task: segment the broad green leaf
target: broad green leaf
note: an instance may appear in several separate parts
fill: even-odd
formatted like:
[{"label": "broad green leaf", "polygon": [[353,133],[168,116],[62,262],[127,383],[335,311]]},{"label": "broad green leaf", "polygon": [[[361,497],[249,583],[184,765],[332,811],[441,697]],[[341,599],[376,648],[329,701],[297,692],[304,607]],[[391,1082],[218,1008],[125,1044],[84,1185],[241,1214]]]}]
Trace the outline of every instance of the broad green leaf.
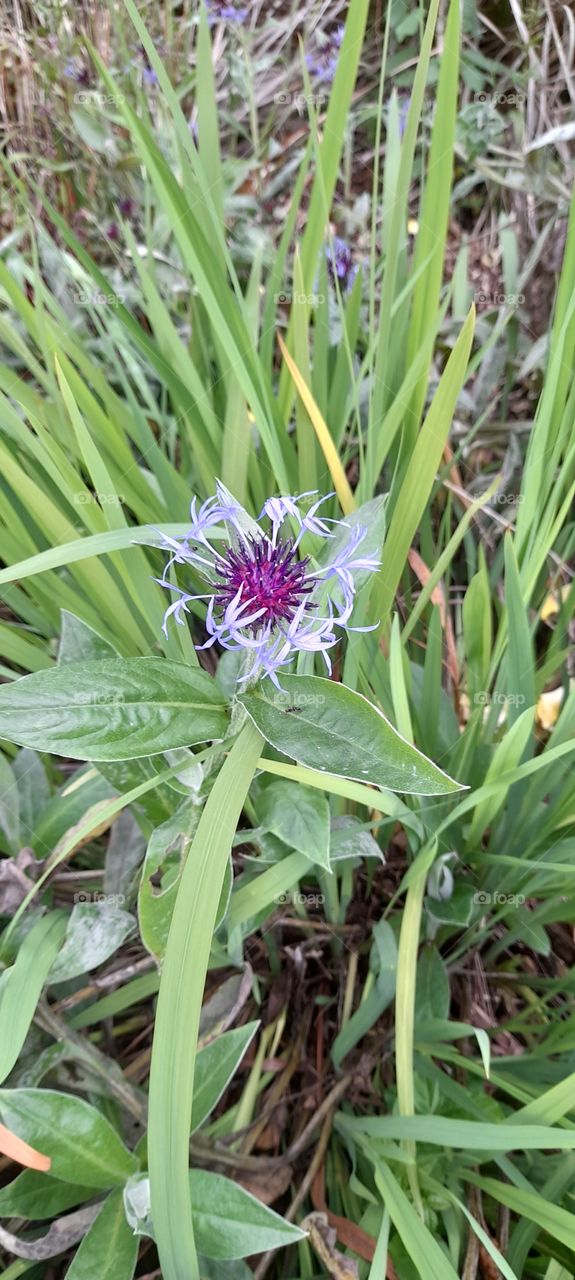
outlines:
[{"label": "broad green leaf", "polygon": [[360,694],[324,678],[308,676],[282,675],[282,691],[277,691],[269,682],[239,697],[259,730],[270,744],[285,755],[313,768],[363,782],[368,782],[395,791],[419,794],[448,794],[461,789],[458,784],[401,737],[378,709]]},{"label": "broad green leaf", "polygon": [[31,844],[39,820],[50,798],[50,787],[44,766],[38,754],[31,749],[23,748],[16,755],[12,763],[12,768],[17,782],[19,797],[21,834],[27,844]]},{"label": "broad green leaf", "polygon": [[[194,1230],[199,1252],[208,1258],[219,1259],[238,1259],[295,1243],[305,1238],[305,1233],[270,1209],[236,1183],[221,1175],[201,1169],[191,1169],[188,1176],[193,1209]],[[149,1180],[142,1175],[130,1180],[125,1190],[124,1197],[128,1221],[136,1233],[155,1237],[156,1233],[150,1214]]]},{"label": "broad green leaf", "polygon": [[350,858],[375,858],[384,863],[385,858],[382,850],[370,831],[368,824],[361,823],[358,819],[350,815],[344,815],[332,819],[330,834],[330,857],[332,862],[340,861]]},{"label": "broad green leaf", "polygon": [[0,1089],[0,1116],[3,1123],[19,1137],[51,1159],[51,1175],[60,1180],[100,1189],[106,1189],[123,1183],[139,1167],[136,1157],[129,1152],[107,1119],[83,1099],[51,1090],[31,1089]]},{"label": "broad green leaf", "polygon": [[20,846],[20,809],[19,794],[16,777],[6,757],[0,751],[0,846],[8,853],[17,853]]},{"label": "broad green leaf", "polygon": [[419,958],[417,965],[414,1017],[416,1025],[421,1021],[435,1017],[442,1019],[447,1018],[450,1003],[449,982],[446,966],[437,948],[428,946],[423,949]]},{"label": "broad green leaf", "polygon": [[223,1259],[241,1258],[292,1244],[304,1238],[304,1233],[296,1226],[287,1222],[236,1183],[218,1174],[195,1168],[190,1174],[194,1227],[199,1252],[209,1257]]},{"label": "broad green leaf", "polygon": [[114,896],[119,906],[123,905],[127,898],[133,893],[135,876],[145,857],[146,840],[141,827],[130,810],[123,810],[112,824],[106,853],[103,888],[103,892],[107,897]]},{"label": "broad green leaf", "polygon": [[196,1062],[192,1111],[192,1131],[197,1129],[213,1109],[240,1063],[260,1023],[255,1021],[221,1034],[198,1053]]},{"label": "broad green leaf", "polygon": [[0,1083],[8,1076],[17,1061],[30,1027],[42,989],[63,939],[66,928],[66,918],[63,912],[51,912],[35,924],[25,938],[19,950],[14,964],[0,975]]},{"label": "broad green leaf", "polygon": [[68,777],[66,781],[51,797],[35,823],[34,830],[30,835],[30,843],[39,858],[47,856],[67,832],[72,830],[90,809],[104,801],[111,800],[115,794],[114,788],[96,770],[88,766],[80,766]]},{"label": "broad green leaf", "polygon": [[98,659],[110,659],[118,656],[117,651],[112,644],[85,622],[64,608],[61,612],[61,634],[58,652],[58,661],[60,665]]},{"label": "broad green leaf", "polygon": [[199,822],[201,811],[199,806],[190,801],[184,801],[172,817],[154,829],[148,843],[142,870],[138,899],[138,912],[142,942],[151,954],[160,960],[165,952],[173,910],[177,895],[183,866],[191,841]]},{"label": "broad green leaf", "polygon": [[67,1210],[93,1197],[95,1188],[88,1186],[74,1185],[60,1181],[50,1175],[32,1170],[26,1170],[0,1190],[0,1217],[17,1217],[32,1220],[42,1220],[58,1216]]},{"label": "broad green leaf", "polygon": [[118,1190],[108,1197],[81,1243],[70,1266],[66,1272],[66,1280],[132,1280],[138,1255],[139,1242],[127,1223],[124,1208],[122,1191]]},{"label": "broad green leaf", "polygon": [[80,892],[76,896],[76,900],[70,915],[64,944],[49,973],[49,984],[65,982],[89,972],[105,962],[135,930],[135,922],[132,916],[118,905],[116,895],[100,895],[99,900],[91,901]]},{"label": "broad green leaf", "polygon": [[35,673],[0,687],[0,735],[23,745],[77,759],[104,760],[132,759],[225,736],[228,722],[223,696],[209,675],[198,668],[153,657],[78,662]]},{"label": "broad green leaf", "polygon": [[330,813],[327,798],[318,792],[295,783],[278,780],[270,783],[262,793],[257,807],[262,828],[280,839],[292,849],[302,853],[314,863],[330,871]]}]

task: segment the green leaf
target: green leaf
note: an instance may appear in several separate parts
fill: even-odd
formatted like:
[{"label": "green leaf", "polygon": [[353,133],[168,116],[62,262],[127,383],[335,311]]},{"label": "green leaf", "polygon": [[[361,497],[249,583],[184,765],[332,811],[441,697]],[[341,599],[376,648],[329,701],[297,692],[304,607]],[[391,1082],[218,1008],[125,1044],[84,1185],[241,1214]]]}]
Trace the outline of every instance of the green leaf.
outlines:
[{"label": "green leaf", "polygon": [[225,736],[228,722],[223,696],[209,675],[200,669],[154,657],[137,657],[75,663],[35,673],[0,687],[0,735],[23,745],[76,759],[105,760],[133,759]]},{"label": "green leaf", "polygon": [[495,1179],[479,1177],[472,1174],[466,1174],[466,1179],[520,1216],[526,1218],[535,1223],[554,1239],[566,1245],[571,1251],[575,1251],[575,1216],[559,1205],[552,1203],[538,1193],[527,1187],[515,1187],[502,1183]]},{"label": "green leaf", "polygon": [[[194,1231],[199,1252],[209,1258],[224,1260],[237,1259],[296,1243],[304,1238],[305,1233],[279,1216],[236,1183],[223,1176],[201,1169],[191,1169],[189,1173],[189,1184],[193,1208]],[[136,1233],[156,1237],[150,1214],[149,1180],[142,1175],[131,1179],[125,1190],[125,1205],[128,1221]]]},{"label": "green leaf", "polygon": [[447,1255],[422,1221],[387,1165],[376,1162],[375,1180],[385,1205],[409,1255],[417,1267],[421,1280],[458,1280],[457,1275]]},{"label": "green leaf", "polygon": [[500,1124],[453,1119],[438,1115],[417,1116],[370,1116],[346,1120],[346,1128],[366,1134],[372,1139],[387,1141],[397,1140],[424,1143],[485,1153],[485,1160],[491,1162],[491,1153],[527,1150],[575,1150],[575,1131],[537,1125]]},{"label": "green leaf", "polygon": [[0,1217],[17,1217],[32,1220],[42,1220],[58,1216],[65,1211],[93,1197],[95,1191],[92,1187],[68,1184],[44,1173],[39,1173],[33,1170],[26,1170],[0,1190]]},{"label": "green leaf", "polygon": [[82,1099],[50,1090],[30,1089],[1,1089],[0,1094],[0,1115],[4,1124],[18,1136],[51,1159],[51,1175],[57,1179],[100,1189],[107,1189],[123,1182],[137,1170],[138,1163],[134,1155],[126,1148],[108,1120],[93,1107]]},{"label": "green leaf", "polygon": [[20,846],[20,810],[19,793],[16,778],[12,769],[5,756],[0,751],[0,844],[6,852],[17,853]]},{"label": "green leaf", "polygon": [[38,857],[45,857],[61,841],[62,837],[79,823],[87,812],[96,805],[114,798],[116,790],[97,772],[88,766],[81,766],[75,770],[62,786],[53,795],[34,824],[34,829],[31,834],[30,843]]},{"label": "green leaf", "polygon": [[278,691],[269,683],[239,697],[257,727],[269,743],[284,754],[310,767],[363,782],[369,782],[395,791],[419,794],[449,794],[462,788],[398,734],[379,710],[360,694],[324,678],[282,674],[282,692]]},{"label": "green leaf", "polygon": [[89,901],[79,894],[69,917],[65,942],[50,971],[49,978],[50,984],[68,981],[91,971],[107,960],[135,930],[135,920],[115,902],[116,895],[104,896],[99,901]]},{"label": "green leaf", "polygon": [[194,1227],[198,1249],[205,1256],[220,1259],[241,1258],[292,1244],[304,1238],[304,1233],[297,1227],[287,1222],[236,1183],[218,1174],[196,1168],[190,1172]]},{"label": "green leaf", "polygon": [[23,839],[30,844],[38,822],[50,798],[50,789],[45,769],[39,755],[31,749],[24,748],[17,753],[12,763],[12,768],[17,782],[20,807],[20,821]]},{"label": "green leaf", "polygon": [[149,1091],[148,1161],[160,1264],[165,1277],[198,1277],[188,1181],[190,1120],[192,1107],[195,1054],[205,982],[221,892],[229,864],[230,853],[241,811],[261,754],[263,740],[251,724],[247,722],[228,754],[210,793],[183,870],[168,939],[157,1005]]},{"label": "green leaf", "polygon": [[258,806],[258,814],[263,829],[280,839],[293,850],[303,853],[313,863],[330,871],[330,817],[329,804],[325,795],[295,783],[279,780],[269,783],[262,794]]},{"label": "green leaf", "polygon": [[443,960],[436,947],[425,947],[422,952],[417,964],[415,1007],[414,1016],[416,1025],[420,1021],[435,1017],[443,1019],[447,1018],[450,1003],[449,982],[446,968]]},{"label": "green leaf", "polygon": [[58,652],[58,661],[60,665],[83,662],[89,660],[114,658],[118,655],[113,645],[85,622],[64,608],[61,612],[61,634]]},{"label": "green leaf", "polygon": [[134,1273],[138,1254],[139,1242],[127,1223],[124,1208],[122,1191],[117,1191],[108,1197],[98,1215],[82,1241],[71,1264],[66,1273],[66,1280],[109,1280],[132,1280]]},{"label": "green leaf", "polygon": [[217,1037],[198,1053],[196,1062],[192,1111],[192,1132],[199,1127],[214,1108],[242,1059],[259,1025],[259,1021],[254,1021],[242,1027],[231,1030]]},{"label": "green leaf", "polygon": [[200,807],[190,801],[184,801],[172,817],[154,829],[148,843],[141,876],[138,899],[138,912],[142,942],[151,954],[160,960],[165,953],[172,915],[179,887],[182,870],[191,840],[197,828],[201,813]]},{"label": "green leaf", "polygon": [[65,934],[66,920],[64,913],[52,912],[35,924],[25,938],[20,948],[14,964],[2,973],[0,980],[0,1083],[7,1077],[15,1065],[28,1033],[42,989]]}]

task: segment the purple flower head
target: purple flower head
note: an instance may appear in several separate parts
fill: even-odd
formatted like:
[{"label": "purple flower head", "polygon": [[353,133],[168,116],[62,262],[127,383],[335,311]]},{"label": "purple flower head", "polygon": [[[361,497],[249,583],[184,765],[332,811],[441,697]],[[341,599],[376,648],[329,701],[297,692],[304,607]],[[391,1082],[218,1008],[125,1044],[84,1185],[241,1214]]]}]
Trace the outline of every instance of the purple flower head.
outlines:
[{"label": "purple flower head", "polygon": [[86,86],[90,84],[91,78],[91,73],[89,68],[83,64],[73,59],[69,59],[65,65],[63,73],[66,78],[73,79],[78,85]]},{"label": "purple flower head", "polygon": [[[164,617],[164,631],[171,615],[182,625],[190,601],[207,600],[206,629],[209,637],[199,648],[208,648],[217,642],[227,650],[243,650],[251,656],[245,681],[268,675],[279,688],[278,671],[289,664],[298,652],[321,653],[329,672],[332,668],[328,651],[336,644],[351,615],[357,588],[353,574],[377,569],[379,560],[371,554],[357,554],[368,532],[367,527],[318,517],[317,512],[325,497],[301,506],[313,493],[266,499],[259,518],[268,528],[253,520],[219,482],[216,495],[198,507],[195,497],[191,505],[191,528],[184,538],[176,539],[163,535],[163,548],[171,554],[160,584],[177,594]],[[300,556],[298,545],[306,532],[328,540],[334,536],[327,524],[349,531],[349,536],[326,564],[314,569],[310,555]],[[168,581],[167,574],[173,564],[191,566],[204,582],[206,590],[194,595]],[[217,537],[217,527],[226,535]]]},{"label": "purple flower head", "polygon": [[137,206],[135,201],[129,197],[121,199],[118,203],[118,208],[121,216],[128,219],[132,219],[135,215],[137,211]]},{"label": "purple flower head", "polygon": [[337,280],[343,290],[348,290],[352,287],[358,268],[353,262],[351,246],[340,237],[335,236],[330,244],[326,245],[326,253],[328,268],[328,273],[333,283]]},{"label": "purple flower head", "polygon": [[234,0],[230,4],[229,0],[207,0],[207,5],[208,19],[211,26],[218,22],[231,22],[244,23],[249,15],[249,7],[241,4]]},{"label": "purple flower head", "polygon": [[317,36],[315,49],[306,55],[306,63],[311,76],[319,83],[329,83],[333,81],[337,67],[340,49],[344,35],[344,27],[340,26],[331,32]]}]

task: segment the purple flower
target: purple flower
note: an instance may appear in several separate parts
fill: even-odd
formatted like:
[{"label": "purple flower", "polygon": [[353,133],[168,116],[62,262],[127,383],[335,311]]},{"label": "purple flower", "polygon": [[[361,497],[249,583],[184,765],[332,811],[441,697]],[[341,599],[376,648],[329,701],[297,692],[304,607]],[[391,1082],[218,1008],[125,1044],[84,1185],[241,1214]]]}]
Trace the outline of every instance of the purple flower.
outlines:
[{"label": "purple flower", "polygon": [[118,203],[118,208],[122,217],[129,219],[133,218],[136,214],[137,208],[136,202],[128,197],[121,199]]},{"label": "purple flower", "polygon": [[209,22],[211,26],[217,22],[234,22],[243,23],[247,19],[249,12],[249,8],[238,3],[234,0],[230,3],[225,0],[207,0],[207,9]]},{"label": "purple flower", "polygon": [[357,273],[358,267],[353,261],[351,248],[347,242],[341,238],[336,236],[326,247],[326,254],[328,266],[328,274],[335,285],[336,278],[344,290],[350,290]]},{"label": "purple flower", "polygon": [[[250,657],[247,674],[240,677],[243,682],[267,674],[279,689],[278,671],[289,664],[298,652],[320,652],[330,673],[331,663],[328,653],[348,627],[356,592],[354,574],[363,570],[374,571],[380,563],[372,554],[357,554],[369,530],[364,526],[318,517],[317,510],[325,498],[321,498],[306,508],[301,503],[313,493],[267,499],[259,516],[271,526],[267,530],[251,518],[218,481],[216,494],[198,508],[195,497],[191,505],[192,526],[185,537],[177,540],[162,534],[164,549],[172,553],[160,584],[175,593],[177,597],[165,612],[164,631],[171,615],[182,625],[190,601],[207,600],[206,630],[209,638],[198,648],[207,649],[217,642],[227,650],[244,650]],[[306,531],[326,539],[334,537],[327,523],[349,530],[349,538],[335,555],[322,566],[314,568],[309,555],[299,556],[299,544]],[[166,580],[172,564],[191,566],[204,581],[208,590],[194,595]],[[217,525],[225,532],[225,540],[215,537]],[[297,525],[296,537],[290,531]]]},{"label": "purple flower", "polygon": [[66,78],[72,79],[78,84],[84,86],[90,85],[91,77],[90,69],[84,65],[71,58],[65,65],[63,73]]},{"label": "purple flower", "polygon": [[316,48],[305,56],[308,69],[315,80],[320,83],[333,81],[337,67],[340,49],[344,35],[344,26],[339,26],[333,31],[324,34],[320,33],[316,38]]}]

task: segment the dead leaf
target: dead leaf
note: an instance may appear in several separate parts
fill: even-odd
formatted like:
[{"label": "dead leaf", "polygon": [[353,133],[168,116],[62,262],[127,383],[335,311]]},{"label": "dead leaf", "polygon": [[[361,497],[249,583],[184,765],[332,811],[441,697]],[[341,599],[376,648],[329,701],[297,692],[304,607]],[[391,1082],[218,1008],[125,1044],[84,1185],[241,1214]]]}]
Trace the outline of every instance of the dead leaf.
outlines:
[{"label": "dead leaf", "polygon": [[285,1193],[290,1185],[292,1177],[292,1170],[290,1164],[274,1169],[267,1169],[260,1174],[241,1170],[235,1172],[234,1179],[246,1190],[267,1206],[273,1205],[276,1200]]},{"label": "dead leaf", "polygon": [[329,1225],[327,1214],[320,1212],[312,1212],[300,1223],[301,1229],[309,1233],[309,1239],[312,1246],[327,1272],[335,1280],[358,1280],[359,1274],[358,1264],[352,1259],[345,1256],[335,1247],[336,1231]]},{"label": "dead leaf", "polygon": [[543,692],[538,700],[536,712],[537,720],[542,729],[548,731],[552,729],[558,718],[564,697],[564,690],[563,686],[559,686],[555,689]]},{"label": "dead leaf", "polygon": [[36,877],[42,868],[43,864],[41,860],[37,859],[31,849],[23,847],[16,857],[0,860],[0,915],[12,916],[33,888]]},{"label": "dead leaf", "polygon": [[546,598],[540,612],[540,617],[542,621],[547,621],[556,615],[559,611],[561,605],[567,598],[571,589],[569,585],[562,585],[560,592],[552,592]]}]

